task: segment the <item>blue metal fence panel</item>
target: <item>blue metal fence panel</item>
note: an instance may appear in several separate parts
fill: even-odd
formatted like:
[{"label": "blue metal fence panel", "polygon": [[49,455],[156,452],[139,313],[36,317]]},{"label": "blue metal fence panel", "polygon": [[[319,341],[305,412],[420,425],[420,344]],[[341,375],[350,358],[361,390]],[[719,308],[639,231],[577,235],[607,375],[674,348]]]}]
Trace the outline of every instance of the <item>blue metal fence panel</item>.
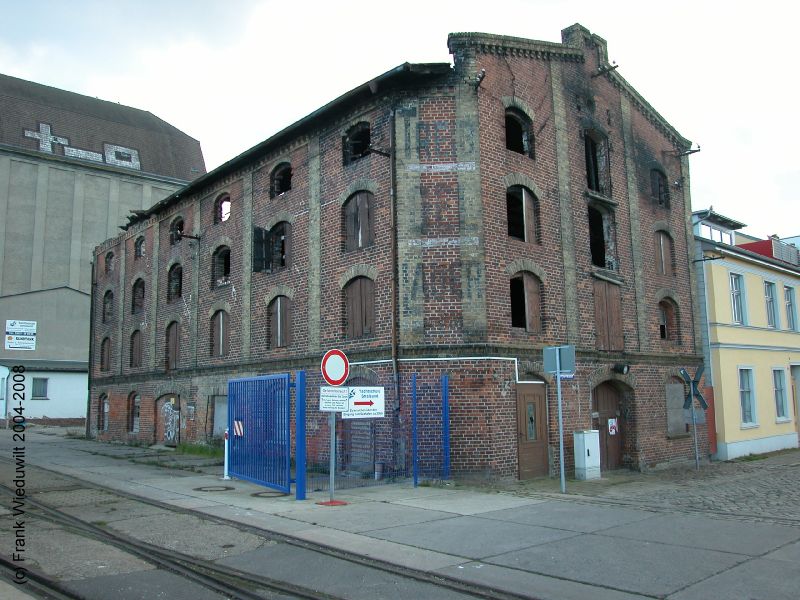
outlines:
[{"label": "blue metal fence panel", "polygon": [[290,494],[291,478],[290,387],[290,374],[280,374],[232,380],[228,382],[228,411],[230,447],[229,475],[247,480]]}]

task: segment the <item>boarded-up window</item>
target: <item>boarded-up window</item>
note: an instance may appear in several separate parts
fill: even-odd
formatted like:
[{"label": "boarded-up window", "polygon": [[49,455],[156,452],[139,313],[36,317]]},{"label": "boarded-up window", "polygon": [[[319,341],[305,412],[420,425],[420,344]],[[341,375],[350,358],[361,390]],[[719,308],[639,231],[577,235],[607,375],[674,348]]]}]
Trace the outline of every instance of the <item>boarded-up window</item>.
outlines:
[{"label": "boarded-up window", "polygon": [[180,264],[176,264],[169,268],[167,287],[167,302],[172,302],[181,297],[182,295],[182,267]]},{"label": "boarded-up window", "polygon": [[657,231],[655,235],[655,245],[656,267],[658,273],[671,275],[675,273],[675,262],[673,241],[670,235],[664,231]]},{"label": "boarded-up window", "polygon": [[522,186],[512,186],[507,189],[506,195],[507,213],[507,230],[509,236],[524,241],[536,243],[541,243],[540,222],[540,212],[538,199],[530,190]]},{"label": "boarded-up window", "polygon": [[595,279],[594,284],[596,339],[596,346],[597,350],[614,351],[624,351],[624,341],[621,312],[620,286],[606,281]]},{"label": "boarded-up window", "polygon": [[212,287],[218,287],[230,284],[231,261],[230,256],[230,249],[226,246],[222,246],[217,248],[212,256]]},{"label": "boarded-up window", "polygon": [[131,314],[139,314],[144,311],[145,289],[145,282],[141,279],[137,279],[134,283],[132,288],[131,309]]},{"label": "boarded-up window", "polygon": [[271,348],[285,347],[291,345],[291,329],[292,325],[291,314],[291,300],[285,296],[278,296],[269,304],[268,311],[268,322],[270,345]]},{"label": "boarded-up window", "polygon": [[520,272],[510,279],[510,294],[512,327],[523,328],[529,332],[538,333],[542,332],[542,288],[541,281],[534,275],[528,272]]},{"label": "boarded-up window", "polygon": [[603,135],[591,130],[584,131],[586,171],[588,189],[603,195],[607,196],[611,195],[609,171],[608,152],[608,145],[607,140]]},{"label": "boarded-up window", "polygon": [[253,246],[253,272],[262,272],[272,273],[290,266],[291,256],[291,224],[287,222],[279,222],[269,231],[258,227],[254,227]]},{"label": "boarded-up window", "polygon": [[374,198],[370,192],[362,191],[354,194],[345,202],[343,209],[345,236],[345,251],[351,251],[371,246],[374,242],[373,223]]},{"label": "boarded-up window", "polygon": [[222,357],[227,356],[229,348],[229,317],[227,312],[223,310],[218,310],[212,315],[210,326],[210,353],[212,357]]},{"label": "boarded-up window", "polygon": [[688,430],[685,421],[683,408],[686,396],[684,384],[676,382],[666,384],[667,433],[671,436],[685,435]]},{"label": "boarded-up window", "polygon": [[138,368],[142,366],[142,336],[140,331],[138,329],[132,333],[130,340],[130,368]]},{"label": "boarded-up window", "polygon": [[114,316],[114,293],[110,290],[103,295],[103,323],[108,323]]},{"label": "boarded-up window", "polygon": [[344,289],[345,299],[346,337],[352,339],[370,336],[374,333],[374,282],[367,277],[357,277],[350,281]]},{"label": "boarded-up window", "polygon": [[179,358],[179,326],[177,322],[172,322],[167,326],[166,333],[165,364],[166,371],[174,370],[177,367]]},{"label": "boarded-up window", "polygon": [[101,394],[98,400],[98,404],[97,421],[98,431],[107,431],[109,422],[109,400],[107,394]]},{"label": "boarded-up window", "polygon": [[109,338],[104,338],[101,343],[100,360],[100,371],[106,372],[110,370],[110,366],[111,358],[110,354],[111,350],[111,343]]}]

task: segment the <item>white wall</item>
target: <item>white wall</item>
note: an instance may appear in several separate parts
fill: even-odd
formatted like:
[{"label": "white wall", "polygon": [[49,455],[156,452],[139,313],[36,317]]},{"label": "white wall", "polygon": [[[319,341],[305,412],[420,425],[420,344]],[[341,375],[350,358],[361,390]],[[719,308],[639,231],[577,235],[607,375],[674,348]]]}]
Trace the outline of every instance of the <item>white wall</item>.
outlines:
[{"label": "white wall", "polygon": [[[87,373],[43,372],[27,370],[25,374],[25,399],[23,403],[24,415],[26,419],[55,418],[82,418],[86,417],[87,393]],[[32,399],[33,378],[44,378],[48,379],[47,399],[37,400]],[[14,400],[13,393],[7,386],[8,400],[7,406],[11,408],[18,406],[18,402]]]}]

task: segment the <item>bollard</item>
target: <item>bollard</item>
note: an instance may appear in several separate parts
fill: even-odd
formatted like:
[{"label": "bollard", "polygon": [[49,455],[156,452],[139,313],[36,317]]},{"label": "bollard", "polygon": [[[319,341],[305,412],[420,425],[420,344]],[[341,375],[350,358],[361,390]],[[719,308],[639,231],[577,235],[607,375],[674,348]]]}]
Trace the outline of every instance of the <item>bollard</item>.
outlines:
[{"label": "bollard", "polygon": [[230,480],[229,473],[229,431],[226,427],[224,435],[224,469],[223,480]]}]

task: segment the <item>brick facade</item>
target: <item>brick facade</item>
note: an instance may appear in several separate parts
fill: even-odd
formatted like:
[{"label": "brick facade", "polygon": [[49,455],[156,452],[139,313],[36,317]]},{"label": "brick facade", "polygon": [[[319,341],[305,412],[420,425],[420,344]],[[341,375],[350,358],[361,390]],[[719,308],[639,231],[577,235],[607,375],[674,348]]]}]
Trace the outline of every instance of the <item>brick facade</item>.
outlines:
[{"label": "brick facade", "polygon": [[[606,425],[593,418],[592,391],[606,381],[616,390],[623,439],[621,464],[639,469],[694,456],[691,437],[667,435],[666,385],[699,364],[689,252],[688,162],[679,155],[690,146],[607,62],[605,41],[577,25],[564,30],[562,45],[483,34],[454,34],[448,39],[455,65],[404,65],[351,92],[177,193],[95,251],[98,256],[125,248],[125,269],[97,276],[93,302],[99,307],[106,289],[114,292],[118,310],[111,322],[103,324],[95,307],[93,348],[110,336],[114,350],[109,373],[92,364],[92,422],[97,426],[98,398],[105,393],[111,402],[108,429],[99,437],[152,443],[160,439],[158,398],[173,397],[182,408],[181,439],[203,441],[211,435],[214,396],[225,395],[228,378],[306,369],[311,413],[320,384],[318,361],[326,348],[341,347],[359,367],[352,376],[384,384],[396,437],[408,415],[407,386],[413,372],[424,389],[434,390],[442,373],[450,375],[451,459],[454,473],[505,477],[518,475],[517,381],[538,381],[546,385],[549,473],[559,470],[555,386],[542,367],[542,347],[574,343],[578,362],[574,379],[563,382],[566,465],[573,467],[571,431]],[[345,287],[356,277],[368,277],[374,283],[374,329],[360,339],[346,339]],[[541,282],[541,331],[511,326],[510,278],[525,271]],[[281,221],[291,225],[289,264],[269,272],[253,272],[254,227],[268,230]],[[598,351],[595,290],[598,280],[619,292],[622,348]],[[373,245],[346,251],[343,205],[354,192],[372,193]],[[523,241],[507,234],[506,190],[523,185],[538,201],[538,234]],[[585,134],[599,130],[607,141],[609,186],[601,196],[587,189]],[[270,348],[269,303],[280,295],[291,300],[291,344]],[[506,148],[505,116],[508,109],[530,120],[535,146],[528,156]],[[599,205],[607,216],[606,267],[593,265],[588,206]],[[369,122],[372,152],[348,163],[342,159],[348,130]],[[229,314],[229,346],[225,357],[210,357],[210,320],[217,309]],[[173,321],[180,325],[180,356],[177,368],[165,374],[165,329]],[[674,271],[657,273],[655,235],[666,231],[673,243]],[[223,244],[231,249],[229,282],[212,285],[212,254]],[[678,319],[667,340],[660,337],[658,303],[666,298],[675,305]],[[183,297],[166,303],[167,271],[178,261],[183,267]],[[271,173],[287,161],[292,167],[291,189],[271,199]],[[140,430],[135,436],[127,432],[126,401],[133,390],[141,396]],[[137,326],[144,334],[143,367],[128,368],[129,336]],[[651,195],[651,170],[663,171],[671,187],[668,208]],[[137,276],[148,282],[143,314],[130,316],[130,290]],[[314,442],[314,431],[324,427],[324,416],[316,413],[309,426],[310,457],[319,459],[328,450]],[[224,192],[231,196],[231,219],[214,223],[214,202]],[[171,245],[169,227],[181,215],[187,237]],[[133,243],[141,234],[146,238],[147,261],[133,261]],[[396,445],[386,462],[403,462],[406,452]],[[397,398],[392,365],[393,332],[396,337]],[[611,370],[619,363],[631,366],[624,376]]]}]

